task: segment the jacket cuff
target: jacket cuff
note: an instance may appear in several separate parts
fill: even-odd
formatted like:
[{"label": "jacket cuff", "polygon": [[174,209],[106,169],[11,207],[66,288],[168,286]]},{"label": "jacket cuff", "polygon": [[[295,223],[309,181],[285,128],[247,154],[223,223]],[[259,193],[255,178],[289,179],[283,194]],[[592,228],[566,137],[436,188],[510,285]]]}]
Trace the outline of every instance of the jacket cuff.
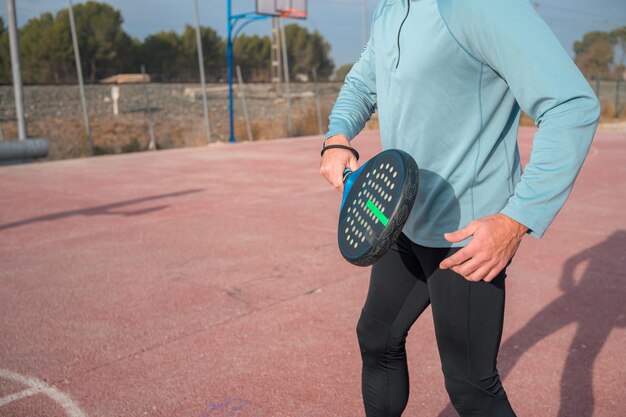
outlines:
[{"label": "jacket cuff", "polygon": [[350,142],[356,135],[352,131],[352,130],[348,124],[342,121],[333,121],[330,127],[329,125],[329,130],[324,137],[324,141],[332,136],[341,134],[347,137]]},{"label": "jacket cuff", "polygon": [[542,224],[543,223],[517,210],[509,205],[508,205],[499,212],[525,226],[529,229],[527,234],[536,238],[541,238],[545,233],[547,229],[547,226]]}]

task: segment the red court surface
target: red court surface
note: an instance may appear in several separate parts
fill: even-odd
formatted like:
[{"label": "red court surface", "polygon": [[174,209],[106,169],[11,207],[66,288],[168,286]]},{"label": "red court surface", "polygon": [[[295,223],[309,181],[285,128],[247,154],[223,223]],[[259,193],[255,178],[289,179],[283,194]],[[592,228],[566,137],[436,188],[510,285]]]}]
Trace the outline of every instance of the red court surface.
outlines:
[{"label": "red court surface", "polygon": [[[186,416],[194,417],[361,416],[360,363],[355,327],[368,286],[369,268],[352,267],[341,258],[336,245],[336,225],[340,195],[318,173],[321,137],[311,137],[42,163],[0,168],[0,416]],[[626,133],[600,131],[569,201],[543,240],[526,237],[509,271],[505,327],[499,361],[506,389],[519,417],[626,416],[626,329]],[[428,309],[411,330],[408,346],[412,388],[406,416],[455,416],[447,401],[434,339],[431,313]],[[380,150],[378,132],[366,132],[353,142],[366,160]],[[519,138],[523,156],[528,157],[533,129],[523,129]]]}]

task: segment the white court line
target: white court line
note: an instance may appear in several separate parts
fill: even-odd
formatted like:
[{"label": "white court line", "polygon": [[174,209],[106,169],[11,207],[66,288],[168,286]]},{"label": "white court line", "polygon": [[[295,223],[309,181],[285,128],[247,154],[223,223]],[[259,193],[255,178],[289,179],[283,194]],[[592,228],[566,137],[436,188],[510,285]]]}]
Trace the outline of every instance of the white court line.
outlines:
[{"label": "white court line", "polygon": [[31,396],[37,394],[42,391],[35,388],[30,388],[19,392],[5,396],[0,398],[0,406],[3,406],[9,403],[20,399],[26,397]]},{"label": "white court line", "polygon": [[26,376],[4,369],[0,369],[0,378],[8,379],[19,383],[25,385],[29,386],[29,388],[14,394],[0,398],[0,406],[7,404],[18,399],[41,393],[46,395],[60,405],[65,411],[68,416],[73,417],[86,417],[86,415],[67,394],[62,393],[53,387],[36,378]]}]

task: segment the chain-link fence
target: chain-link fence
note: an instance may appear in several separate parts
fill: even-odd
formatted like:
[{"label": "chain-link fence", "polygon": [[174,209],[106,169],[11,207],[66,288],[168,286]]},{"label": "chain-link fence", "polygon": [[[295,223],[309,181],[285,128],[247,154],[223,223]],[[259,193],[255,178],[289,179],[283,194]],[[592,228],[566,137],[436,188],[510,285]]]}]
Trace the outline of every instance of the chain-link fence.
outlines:
[{"label": "chain-link fence", "polygon": [[[282,137],[318,134],[326,128],[328,115],[342,83],[320,83],[316,86],[312,83],[291,83],[292,130],[288,132],[286,99],[278,92],[274,84],[245,84],[243,90],[245,94],[253,140],[262,140]],[[148,149],[149,137],[147,105],[143,84],[122,84],[117,86],[105,85],[86,85],[86,92],[95,153],[100,154],[126,152]],[[50,147],[50,159],[61,159],[88,155],[81,113],[81,106],[78,87],[73,85],[56,86],[25,86],[24,91],[25,110],[29,137],[43,137],[48,139]],[[207,135],[204,125],[201,90],[198,84],[148,83],[147,87],[157,149],[202,145],[207,144]],[[211,84],[207,86],[212,142],[229,140],[228,98],[228,87],[224,84]],[[13,89],[9,86],[0,86],[0,120],[4,140],[17,138]],[[237,86],[235,86],[235,131],[238,142],[248,140],[242,100]],[[119,88],[118,114],[114,115],[113,88]],[[319,99],[320,115],[318,119],[317,104]]]},{"label": "chain-link fence", "polygon": [[602,104],[602,115],[605,120],[626,118],[626,82],[622,80],[612,81],[614,80],[592,80],[590,83]]},{"label": "chain-link fence", "polygon": [[[274,84],[245,84],[243,90],[245,94],[253,140],[259,140],[317,134],[326,129],[328,116],[342,83],[323,82],[316,87],[313,83],[291,83],[292,130],[288,132],[287,103]],[[119,84],[119,114],[114,115],[112,85],[86,85],[95,154],[119,153],[146,150],[150,141],[146,100],[143,84]],[[24,88],[26,117],[29,137],[46,137],[50,146],[49,160],[86,156],[87,150],[78,87],[74,85],[56,86],[28,86]],[[206,145],[207,139],[203,117],[201,90],[198,84],[168,83],[148,83],[147,87],[157,149]],[[227,141],[229,136],[228,87],[224,84],[210,84],[207,88],[212,137],[211,142]],[[626,117],[626,81],[592,80],[591,84],[602,103],[604,121]],[[15,139],[17,135],[12,86],[0,86],[0,118],[2,137],[6,140]],[[247,141],[248,137],[241,97],[238,93],[235,99],[235,132],[238,141]],[[317,100],[319,100],[320,118],[317,111]],[[370,127],[377,127],[375,118]]]}]

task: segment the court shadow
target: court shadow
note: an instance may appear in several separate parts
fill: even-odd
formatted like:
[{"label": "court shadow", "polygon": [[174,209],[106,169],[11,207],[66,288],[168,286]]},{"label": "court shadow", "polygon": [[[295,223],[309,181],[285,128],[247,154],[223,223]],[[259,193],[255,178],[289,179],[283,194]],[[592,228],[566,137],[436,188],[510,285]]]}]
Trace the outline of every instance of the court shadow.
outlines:
[{"label": "court shadow", "polygon": [[[430,170],[419,168],[419,181],[418,190],[415,202],[406,224],[403,229],[406,235],[410,237],[415,236],[441,236],[442,241],[447,243],[443,238],[441,231],[453,231],[459,229],[461,220],[461,213],[460,204],[452,186],[448,181],[436,173]],[[445,216],[439,215],[445,212]]]},{"label": "court shadow", "polygon": [[[501,378],[505,378],[522,356],[541,340],[572,324],[576,324],[576,332],[570,345],[560,383],[560,406],[557,417],[575,416],[580,417],[592,417],[594,410],[593,369],[595,360],[613,329],[626,326],[626,287],[622,273],[626,268],[626,259],[623,255],[626,245],[626,230],[620,230],[615,232],[604,241],[569,258],[564,264],[559,286],[563,290],[563,294],[536,314],[526,325],[510,337],[502,344],[498,358]],[[443,417],[458,416],[449,403],[438,416]],[[579,280],[575,276],[576,268],[585,262],[587,265]]]},{"label": "court shadow", "polygon": [[6,230],[40,222],[53,221],[74,216],[91,216],[104,215],[135,216],[142,215],[161,210],[170,206],[167,205],[160,205],[151,207],[132,210],[118,210],[136,204],[168,198],[179,197],[185,195],[203,191],[203,189],[190,189],[187,190],[150,196],[126,200],[108,204],[60,212],[29,218],[0,225],[0,231]]}]

